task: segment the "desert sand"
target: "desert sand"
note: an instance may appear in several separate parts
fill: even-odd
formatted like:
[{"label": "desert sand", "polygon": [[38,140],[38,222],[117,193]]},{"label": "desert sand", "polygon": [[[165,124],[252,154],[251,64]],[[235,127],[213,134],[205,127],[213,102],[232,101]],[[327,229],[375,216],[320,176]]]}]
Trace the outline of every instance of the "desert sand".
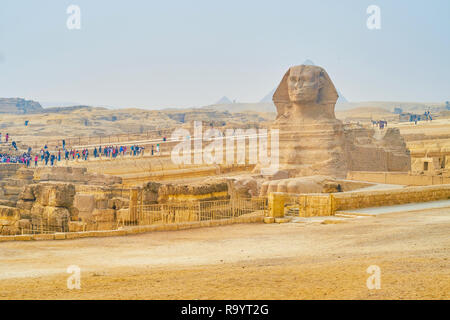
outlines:
[{"label": "desert sand", "polygon": [[[0,298],[5,299],[230,299],[450,299],[450,240],[447,235],[450,225],[450,207],[418,211],[384,214],[373,217],[349,219],[342,223],[247,224],[173,232],[163,232],[124,237],[57,241],[0,243]],[[69,290],[66,286],[68,266],[76,264],[81,267],[81,290]],[[365,271],[371,264],[381,267],[381,290],[367,290],[366,281],[369,276]]]}]

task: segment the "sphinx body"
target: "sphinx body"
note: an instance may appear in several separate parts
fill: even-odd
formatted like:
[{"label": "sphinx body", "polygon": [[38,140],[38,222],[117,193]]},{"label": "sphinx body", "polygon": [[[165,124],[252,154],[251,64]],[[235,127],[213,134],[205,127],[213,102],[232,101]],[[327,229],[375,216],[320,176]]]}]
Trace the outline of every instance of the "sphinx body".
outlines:
[{"label": "sphinx body", "polygon": [[299,65],[291,68],[287,71],[273,96],[273,100],[277,110],[277,117],[271,129],[279,129],[279,169],[287,171],[290,177],[318,175],[324,175],[336,177],[345,177],[347,170],[345,155],[345,136],[342,122],[336,119],[334,110],[338,95],[336,90],[326,71],[321,67],[306,65]]}]

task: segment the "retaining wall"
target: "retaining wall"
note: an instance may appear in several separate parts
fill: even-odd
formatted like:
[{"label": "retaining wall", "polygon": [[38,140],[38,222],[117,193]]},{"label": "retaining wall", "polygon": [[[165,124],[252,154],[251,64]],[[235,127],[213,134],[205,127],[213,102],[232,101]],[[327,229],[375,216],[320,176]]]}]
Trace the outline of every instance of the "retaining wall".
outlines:
[{"label": "retaining wall", "polygon": [[0,242],[11,241],[22,241],[45,240],[62,240],[77,239],[91,237],[109,237],[129,235],[134,235],[144,233],[159,231],[171,231],[182,230],[205,227],[213,227],[241,223],[262,223],[264,219],[264,214],[259,214],[257,215],[251,215],[238,217],[230,219],[215,220],[168,224],[161,224],[142,226],[135,226],[120,230],[95,231],[79,232],[58,233],[50,234],[21,235],[7,236],[0,236]]},{"label": "retaining wall", "polygon": [[445,185],[412,187],[406,187],[401,189],[397,189],[373,191],[368,191],[348,192],[328,194],[305,194],[297,195],[278,193],[271,193],[269,196],[269,216],[274,217],[280,217],[284,216],[285,204],[293,197],[297,197],[299,212],[299,216],[305,217],[316,216],[327,216],[334,215],[337,211],[373,207],[386,206],[410,203],[418,203],[441,200],[450,199],[450,184]]},{"label": "retaining wall", "polygon": [[406,172],[401,172],[397,173],[393,172],[376,172],[356,171],[352,171],[347,173],[347,179],[360,181],[364,181],[380,183],[387,184],[394,184],[414,186],[424,186],[433,185],[450,184],[450,177],[441,176],[423,175],[413,175]]}]

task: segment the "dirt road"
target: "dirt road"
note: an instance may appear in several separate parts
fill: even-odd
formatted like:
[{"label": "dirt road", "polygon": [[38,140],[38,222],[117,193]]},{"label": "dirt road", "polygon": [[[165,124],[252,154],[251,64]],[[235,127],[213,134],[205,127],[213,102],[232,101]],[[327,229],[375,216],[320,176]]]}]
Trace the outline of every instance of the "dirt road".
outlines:
[{"label": "dirt road", "polygon": [[[171,232],[163,232],[124,237],[38,242],[14,242],[0,243],[0,299],[256,299],[450,299],[450,207],[406,213],[385,214],[378,216],[347,220],[338,224],[305,223],[236,225]],[[68,290],[66,283],[68,276],[66,269],[70,264],[81,267],[81,290]],[[369,274],[365,272],[371,264],[381,268],[381,290],[369,290],[365,284]]]}]

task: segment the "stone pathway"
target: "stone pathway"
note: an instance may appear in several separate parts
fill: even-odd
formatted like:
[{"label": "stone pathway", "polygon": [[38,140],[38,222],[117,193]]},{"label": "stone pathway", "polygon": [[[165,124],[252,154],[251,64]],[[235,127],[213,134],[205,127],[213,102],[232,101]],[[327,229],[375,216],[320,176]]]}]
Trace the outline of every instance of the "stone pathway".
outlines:
[{"label": "stone pathway", "polygon": [[291,223],[303,223],[307,224],[320,223],[336,223],[343,222],[350,219],[356,219],[369,217],[389,213],[407,212],[414,211],[419,211],[427,209],[446,208],[450,208],[450,200],[441,200],[437,201],[418,203],[414,203],[398,205],[378,207],[366,208],[351,210],[338,211],[335,216],[326,216],[304,217],[292,217]]},{"label": "stone pathway", "polygon": [[413,203],[398,205],[378,207],[366,208],[357,209],[353,210],[347,210],[339,212],[336,214],[355,215],[360,214],[370,216],[389,213],[415,211],[427,209],[446,208],[450,208],[450,200],[440,200],[436,201],[417,203]]}]

